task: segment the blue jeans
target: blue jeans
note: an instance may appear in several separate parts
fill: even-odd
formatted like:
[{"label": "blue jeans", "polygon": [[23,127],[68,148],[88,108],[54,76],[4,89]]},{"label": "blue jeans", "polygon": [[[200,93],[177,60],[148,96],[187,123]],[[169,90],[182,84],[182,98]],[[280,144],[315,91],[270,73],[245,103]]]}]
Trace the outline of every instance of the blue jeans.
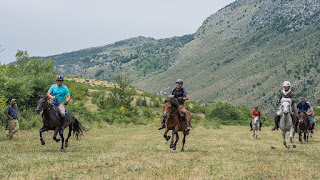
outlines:
[{"label": "blue jeans", "polygon": [[315,124],[315,120],[314,120],[313,116],[308,116],[308,119],[312,121],[313,123],[314,124]]}]

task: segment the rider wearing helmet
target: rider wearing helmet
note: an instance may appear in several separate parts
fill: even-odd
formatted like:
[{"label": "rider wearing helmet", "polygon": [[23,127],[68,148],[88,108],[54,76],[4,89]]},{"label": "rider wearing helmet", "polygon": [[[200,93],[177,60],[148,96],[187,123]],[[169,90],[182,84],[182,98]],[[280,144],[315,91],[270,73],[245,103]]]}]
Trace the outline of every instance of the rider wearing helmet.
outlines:
[{"label": "rider wearing helmet", "polygon": [[311,129],[311,133],[313,134],[313,130],[315,126],[315,121],[313,117],[314,111],[313,113],[313,108],[311,104],[312,103],[307,103],[311,106],[310,107],[306,113],[308,118],[309,118],[309,120],[313,122]]},{"label": "rider wearing helmet", "polygon": [[[68,90],[67,86],[63,85],[63,77],[60,75],[59,74],[56,78],[56,84],[52,85],[49,90],[47,94],[47,96],[53,100],[53,104],[57,107],[60,113],[61,117],[61,127],[60,132],[63,132],[65,119],[65,107],[71,99],[70,91]],[[65,96],[67,96],[67,100],[65,100]]]},{"label": "rider wearing helmet", "polygon": [[[278,95],[277,103],[279,104],[280,103],[282,98],[290,98],[292,102],[291,108],[292,110],[291,114],[293,122],[295,125],[295,129],[297,132],[297,125],[298,125],[297,121],[298,121],[295,107],[294,106],[295,103],[297,102],[295,94],[291,91],[291,83],[289,81],[285,81],[283,84],[283,89]],[[271,129],[273,130],[272,131],[279,128],[280,116],[277,112],[274,119],[275,123],[275,127]]]},{"label": "rider wearing helmet", "polygon": [[[260,110],[258,110],[258,106],[255,106],[255,108],[252,113],[252,118],[254,118],[258,116],[259,117],[260,125],[259,130],[261,131],[262,124],[261,119],[261,117]],[[252,125],[252,121],[250,121],[250,125],[251,129],[250,131],[253,131]]]},{"label": "rider wearing helmet", "polygon": [[[184,106],[184,104],[185,100],[189,100],[189,98],[186,91],[184,87],[182,87],[183,85],[183,80],[181,79],[177,79],[176,82],[176,86],[171,92],[169,96],[169,98],[173,99],[177,99],[179,103],[179,109],[178,107],[179,114],[182,119],[185,123],[186,130],[191,130],[187,127],[189,127],[186,116],[186,111],[187,111]],[[165,127],[165,119],[163,119],[161,125],[159,129],[161,129]]]}]

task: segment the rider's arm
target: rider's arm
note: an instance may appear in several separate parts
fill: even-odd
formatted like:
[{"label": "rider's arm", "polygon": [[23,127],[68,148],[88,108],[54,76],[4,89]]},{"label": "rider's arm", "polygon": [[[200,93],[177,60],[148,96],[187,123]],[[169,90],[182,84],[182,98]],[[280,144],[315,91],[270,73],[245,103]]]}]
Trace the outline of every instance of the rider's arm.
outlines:
[{"label": "rider's arm", "polygon": [[52,93],[48,91],[47,96],[51,99],[55,99],[55,97],[50,94]]},{"label": "rider's arm", "polygon": [[175,95],[171,94],[170,93],[169,98],[173,98],[174,96]]},{"label": "rider's arm", "polygon": [[294,94],[291,92],[292,95],[291,98],[292,103],[296,103],[297,101],[296,102],[296,98],[295,94]]},{"label": "rider's arm", "polygon": [[71,99],[71,95],[67,95],[67,100],[65,101],[69,102]]},{"label": "rider's arm", "polygon": [[260,111],[258,111],[259,121],[261,119],[261,115]]},{"label": "rider's arm", "polygon": [[12,120],[13,118],[9,115],[9,111],[10,111],[8,107],[4,112],[4,114]]},{"label": "rider's arm", "polygon": [[185,100],[189,100],[189,98],[187,94],[186,97],[182,98]]}]

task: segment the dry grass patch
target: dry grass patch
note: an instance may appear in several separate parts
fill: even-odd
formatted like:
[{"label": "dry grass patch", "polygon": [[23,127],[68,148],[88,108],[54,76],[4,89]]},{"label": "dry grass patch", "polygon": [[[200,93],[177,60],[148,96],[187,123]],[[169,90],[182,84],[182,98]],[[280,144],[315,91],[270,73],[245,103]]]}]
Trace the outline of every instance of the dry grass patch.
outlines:
[{"label": "dry grass patch", "polygon": [[44,133],[46,145],[42,146],[39,140],[38,131],[21,131],[18,138],[11,141],[4,139],[5,132],[1,130],[0,145],[1,160],[0,169],[0,179],[108,179],[215,179],[270,179],[315,179],[319,177],[320,157],[320,139],[317,133],[308,143],[298,144],[297,149],[287,149],[282,145],[280,131],[272,132],[268,128],[264,128],[257,140],[253,140],[248,127],[224,126],[220,129],[207,129],[200,126],[193,129],[187,139],[184,153],[179,152],[181,145],[181,139],[178,143],[177,151],[172,150],[162,136],[164,131],[157,131],[155,125],[150,126],[129,126],[125,127],[113,126],[107,126],[103,129],[91,128],[79,142],[72,137],[69,142],[69,147],[63,152],[59,152],[60,143],[55,143],[52,139],[53,132]]}]

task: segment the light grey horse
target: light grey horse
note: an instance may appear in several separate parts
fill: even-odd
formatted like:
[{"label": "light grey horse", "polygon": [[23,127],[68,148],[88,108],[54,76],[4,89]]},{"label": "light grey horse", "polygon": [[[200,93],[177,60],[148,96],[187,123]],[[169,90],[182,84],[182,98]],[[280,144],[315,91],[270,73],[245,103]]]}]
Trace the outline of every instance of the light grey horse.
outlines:
[{"label": "light grey horse", "polygon": [[259,117],[257,116],[253,118],[252,123],[253,133],[253,137],[254,139],[258,137],[258,132],[260,128],[260,124]]},{"label": "light grey horse", "polygon": [[290,133],[290,137],[289,135],[290,140],[293,145],[293,148],[296,148],[295,135],[291,114],[291,106],[292,102],[290,98],[282,98],[281,101],[281,106],[278,113],[281,114],[280,124],[280,128],[282,131],[283,143],[285,146],[285,147],[289,149],[290,147],[291,146],[286,143],[286,139],[285,136],[287,131],[291,132]]}]

